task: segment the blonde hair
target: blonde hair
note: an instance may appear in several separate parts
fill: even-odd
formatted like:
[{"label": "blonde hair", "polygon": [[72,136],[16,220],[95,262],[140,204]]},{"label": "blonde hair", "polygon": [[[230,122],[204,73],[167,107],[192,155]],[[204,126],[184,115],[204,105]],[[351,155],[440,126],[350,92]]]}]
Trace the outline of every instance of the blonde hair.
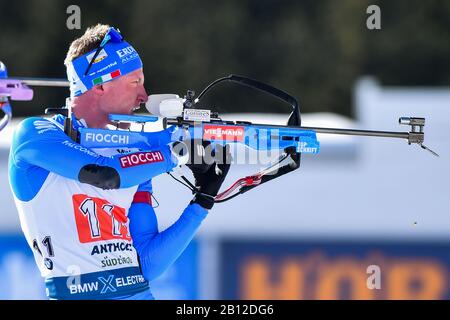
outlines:
[{"label": "blonde hair", "polygon": [[88,28],[84,34],[79,38],[74,40],[71,44],[67,53],[64,63],[67,67],[73,60],[97,48],[101,43],[104,37],[107,33],[110,27],[109,25],[101,24],[96,25]]}]

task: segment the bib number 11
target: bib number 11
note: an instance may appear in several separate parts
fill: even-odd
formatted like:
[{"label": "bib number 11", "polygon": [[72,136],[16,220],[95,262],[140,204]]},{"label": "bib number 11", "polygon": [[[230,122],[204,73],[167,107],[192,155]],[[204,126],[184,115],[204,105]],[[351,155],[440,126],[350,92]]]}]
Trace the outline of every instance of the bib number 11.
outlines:
[{"label": "bib number 11", "polygon": [[124,209],[115,205],[108,203],[106,200],[85,195],[73,195],[73,205],[75,217],[79,239],[81,243],[86,243],[116,239],[131,240],[131,237],[129,233],[129,222]]}]

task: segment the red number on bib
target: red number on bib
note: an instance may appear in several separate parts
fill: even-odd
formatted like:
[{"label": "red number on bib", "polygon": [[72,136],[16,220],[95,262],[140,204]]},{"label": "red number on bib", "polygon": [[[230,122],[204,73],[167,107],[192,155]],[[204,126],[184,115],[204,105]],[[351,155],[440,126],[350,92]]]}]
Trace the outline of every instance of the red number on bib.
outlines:
[{"label": "red number on bib", "polygon": [[131,240],[131,237],[129,233],[128,219],[123,208],[111,204],[103,199],[91,197],[79,194],[73,196],[73,201],[74,211],[79,239],[80,243],[85,243],[108,240],[118,239]]}]

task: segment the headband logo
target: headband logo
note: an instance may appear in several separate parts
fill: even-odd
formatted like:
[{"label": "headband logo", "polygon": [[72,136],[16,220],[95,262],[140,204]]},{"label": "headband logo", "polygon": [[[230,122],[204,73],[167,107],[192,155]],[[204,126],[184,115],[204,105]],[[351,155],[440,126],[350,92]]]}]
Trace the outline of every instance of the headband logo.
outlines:
[{"label": "headband logo", "polygon": [[128,46],[128,47],[118,50],[116,52],[119,57],[122,61],[122,64],[124,64],[128,62],[137,58],[138,58],[138,55],[136,51],[132,46]]},{"label": "headband logo", "polygon": [[[108,56],[105,50],[103,48],[92,63],[95,64],[107,58]],[[86,57],[86,58],[89,63],[90,63],[95,54],[95,52],[94,52],[90,54]]]}]

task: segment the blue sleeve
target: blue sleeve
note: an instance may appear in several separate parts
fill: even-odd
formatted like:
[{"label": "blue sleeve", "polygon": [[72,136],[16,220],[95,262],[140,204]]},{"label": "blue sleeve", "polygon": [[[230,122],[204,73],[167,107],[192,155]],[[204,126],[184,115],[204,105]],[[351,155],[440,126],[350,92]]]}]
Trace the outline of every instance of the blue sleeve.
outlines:
[{"label": "blue sleeve", "polygon": [[157,149],[122,155],[107,157],[102,156],[72,141],[64,132],[51,122],[42,118],[29,118],[21,122],[14,134],[11,151],[10,159],[16,167],[35,166],[71,179],[86,183],[105,189],[112,189],[125,188],[138,185],[162,173],[171,171],[176,165],[176,158],[172,156],[169,146],[161,145]]},{"label": "blue sleeve", "polygon": [[[140,259],[141,267],[144,276],[146,280],[150,281],[156,278],[164,272],[182,253],[194,237],[203,220],[207,217],[208,211],[197,204],[193,204],[188,206],[176,222],[166,230],[159,232],[156,214],[151,205],[142,203],[131,204],[128,216],[131,236],[133,240],[133,244],[136,249]],[[142,185],[137,191],[148,191],[148,186],[151,191],[151,185]]]}]

